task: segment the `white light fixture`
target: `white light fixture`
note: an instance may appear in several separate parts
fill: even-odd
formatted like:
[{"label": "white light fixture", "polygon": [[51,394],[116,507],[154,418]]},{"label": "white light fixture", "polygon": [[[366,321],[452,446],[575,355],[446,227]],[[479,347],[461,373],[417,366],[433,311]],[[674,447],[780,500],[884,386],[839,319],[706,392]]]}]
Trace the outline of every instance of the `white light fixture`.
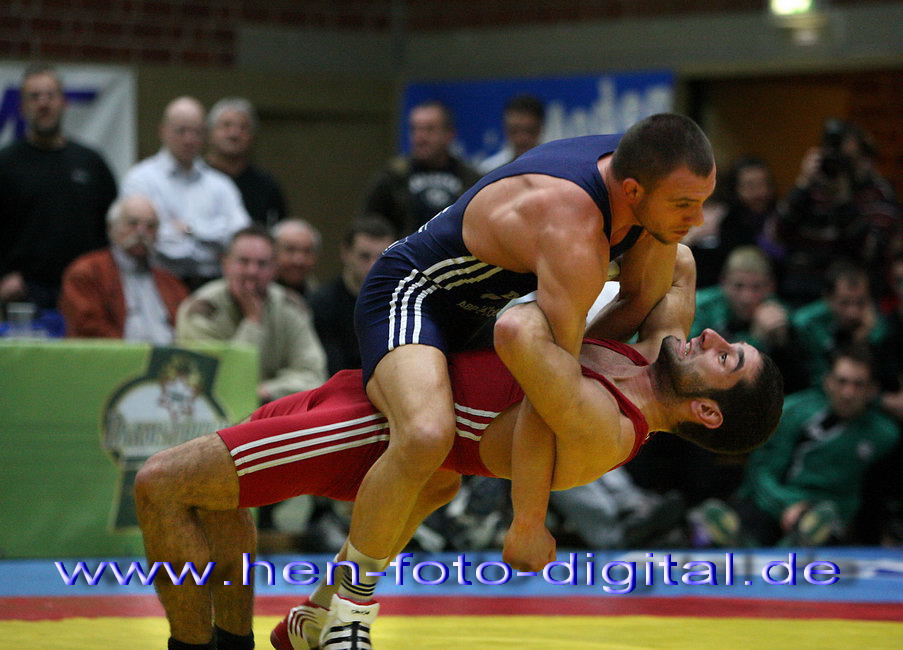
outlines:
[{"label": "white light fixture", "polygon": [[827,17],[820,9],[823,3],[816,0],[769,0],[769,10],[773,21],[778,27],[787,31],[794,43],[801,46],[812,45],[818,42],[827,23]]},{"label": "white light fixture", "polygon": [[797,15],[809,12],[814,9],[814,4],[813,0],[769,0],[770,11],[777,16],[784,16]]}]

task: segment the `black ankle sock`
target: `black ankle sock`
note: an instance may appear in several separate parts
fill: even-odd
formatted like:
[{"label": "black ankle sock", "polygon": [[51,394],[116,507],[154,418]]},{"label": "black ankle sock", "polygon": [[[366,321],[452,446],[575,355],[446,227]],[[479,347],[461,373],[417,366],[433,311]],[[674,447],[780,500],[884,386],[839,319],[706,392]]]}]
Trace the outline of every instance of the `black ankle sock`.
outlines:
[{"label": "black ankle sock", "polygon": [[179,641],[170,637],[168,641],[168,650],[216,650],[216,645],[214,640],[204,644],[190,644]]},{"label": "black ankle sock", "polygon": [[235,635],[222,629],[214,625],[214,635],[216,643],[216,650],[251,650],[255,647],[253,632],[246,636]]}]

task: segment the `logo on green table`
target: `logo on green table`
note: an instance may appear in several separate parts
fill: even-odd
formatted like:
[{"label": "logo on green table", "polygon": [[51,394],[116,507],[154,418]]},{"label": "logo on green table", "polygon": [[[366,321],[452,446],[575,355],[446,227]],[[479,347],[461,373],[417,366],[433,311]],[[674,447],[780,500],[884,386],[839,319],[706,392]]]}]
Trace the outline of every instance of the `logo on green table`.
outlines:
[{"label": "logo on green table", "polygon": [[122,385],[114,391],[105,409],[103,420],[102,446],[110,454],[121,470],[120,487],[115,496],[111,516],[111,526],[117,530],[127,529],[138,525],[133,495],[134,478],[146,459],[157,452],[228,426],[225,412],[212,393],[218,365],[216,358],[176,348],[154,348],[146,374]]}]

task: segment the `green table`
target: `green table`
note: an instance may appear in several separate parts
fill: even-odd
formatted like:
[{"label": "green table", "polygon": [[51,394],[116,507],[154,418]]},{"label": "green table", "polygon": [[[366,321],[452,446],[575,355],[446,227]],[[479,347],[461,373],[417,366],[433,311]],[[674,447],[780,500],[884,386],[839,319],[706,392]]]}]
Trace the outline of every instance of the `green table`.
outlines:
[{"label": "green table", "polygon": [[256,407],[257,351],[247,346],[210,344],[181,348],[155,348],[149,345],[109,340],[0,340],[0,557],[87,557],[136,555],[143,552],[131,491],[134,476],[143,461],[152,453],[243,419]]}]

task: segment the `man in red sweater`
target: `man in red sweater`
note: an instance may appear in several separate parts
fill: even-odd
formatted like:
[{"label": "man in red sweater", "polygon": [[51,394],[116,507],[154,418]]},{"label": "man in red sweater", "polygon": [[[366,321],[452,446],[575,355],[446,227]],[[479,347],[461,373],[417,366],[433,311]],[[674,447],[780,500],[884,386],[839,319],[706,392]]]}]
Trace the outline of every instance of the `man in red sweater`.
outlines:
[{"label": "man in red sweater", "polygon": [[177,277],[153,264],[153,253],[159,221],[152,203],[145,197],[136,195],[118,199],[108,212],[108,230],[112,246],[85,254],[73,261],[64,273],[59,308],[65,319],[68,336],[88,338],[117,338],[166,345],[172,342],[174,320],[177,307],[188,294],[187,289]]}]

